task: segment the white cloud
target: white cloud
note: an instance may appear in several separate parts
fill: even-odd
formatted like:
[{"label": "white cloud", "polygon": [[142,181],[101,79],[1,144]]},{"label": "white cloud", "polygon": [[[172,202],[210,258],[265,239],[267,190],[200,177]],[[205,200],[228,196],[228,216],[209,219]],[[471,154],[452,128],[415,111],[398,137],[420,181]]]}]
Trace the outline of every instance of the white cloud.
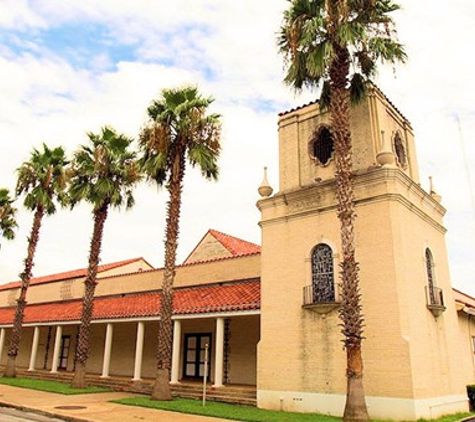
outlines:
[{"label": "white cloud", "polygon": [[0,0],[0,7],[2,11],[0,14],[0,26],[10,29],[24,29],[28,27],[45,27],[45,21],[34,11],[30,8],[27,0]]}]

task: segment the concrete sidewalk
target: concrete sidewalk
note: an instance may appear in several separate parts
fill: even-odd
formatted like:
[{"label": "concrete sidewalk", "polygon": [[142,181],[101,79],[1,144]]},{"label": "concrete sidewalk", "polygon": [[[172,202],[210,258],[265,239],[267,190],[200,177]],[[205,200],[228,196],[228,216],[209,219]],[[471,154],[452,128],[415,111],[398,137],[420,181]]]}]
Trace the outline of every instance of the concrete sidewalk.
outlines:
[{"label": "concrete sidewalk", "polygon": [[73,395],[63,395],[15,387],[0,385],[0,406],[10,407],[33,412],[74,422],[141,422],[154,421],[189,422],[220,422],[222,419],[163,411],[132,406],[127,406],[109,402],[109,400],[133,397],[132,394],[116,392]]}]

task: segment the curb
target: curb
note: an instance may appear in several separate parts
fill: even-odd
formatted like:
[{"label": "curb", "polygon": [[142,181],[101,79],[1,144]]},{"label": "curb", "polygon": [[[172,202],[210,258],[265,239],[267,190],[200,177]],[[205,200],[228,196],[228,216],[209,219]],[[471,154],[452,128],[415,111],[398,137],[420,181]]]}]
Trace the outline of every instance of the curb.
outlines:
[{"label": "curb", "polygon": [[37,414],[42,416],[51,417],[69,422],[94,422],[93,420],[89,419],[78,418],[73,416],[69,416],[57,414],[57,413],[40,410],[39,409],[21,405],[17,405],[0,401],[0,407],[4,407],[18,410],[32,413]]}]

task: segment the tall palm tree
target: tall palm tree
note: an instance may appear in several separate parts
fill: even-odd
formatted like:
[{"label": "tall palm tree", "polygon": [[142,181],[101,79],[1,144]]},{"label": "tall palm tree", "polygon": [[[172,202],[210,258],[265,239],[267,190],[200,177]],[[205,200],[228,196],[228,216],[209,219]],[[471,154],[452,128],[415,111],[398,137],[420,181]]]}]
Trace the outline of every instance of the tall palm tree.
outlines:
[{"label": "tall palm tree", "polygon": [[136,153],[129,149],[133,140],[116,132],[113,128],[103,127],[99,134],[87,133],[90,143],[81,146],[75,153],[71,164],[69,193],[71,208],[81,201],[89,202],[93,207],[93,232],[90,246],[87,275],[85,281],[81,319],[75,357],[75,371],[72,381],[72,388],[85,388],[86,365],[90,348],[90,325],[92,320],[94,295],[97,282],[96,278],[100,257],[104,226],[110,207],[119,207],[125,204],[127,210],[134,205],[133,188],[140,179],[140,173],[136,159]]},{"label": "tall palm tree", "polygon": [[67,183],[66,167],[68,164],[63,147],[50,148],[43,144],[43,151],[34,149],[31,154],[30,160],[25,162],[17,169],[18,175],[16,190],[17,195],[25,194],[24,205],[27,209],[34,212],[33,224],[28,241],[27,257],[24,262],[24,271],[20,274],[21,284],[20,293],[17,303],[8,354],[7,364],[4,373],[5,377],[16,377],[16,360],[21,338],[24,313],[27,292],[32,275],[32,270],[34,263],[34,256],[39,238],[40,229],[44,215],[53,215],[56,210],[56,201],[61,205],[66,205],[66,195],[65,191]]},{"label": "tall palm tree", "polygon": [[8,240],[14,239],[15,235],[15,231],[14,231],[17,226],[16,217],[17,209],[11,205],[15,201],[11,199],[9,190],[5,188],[0,188],[0,236]]},{"label": "tall palm tree", "polygon": [[285,12],[278,43],[287,65],[285,81],[299,91],[304,87],[321,89],[320,106],[329,106],[332,135],[335,147],[338,213],[342,251],[341,274],[341,285],[342,305],[340,309],[347,360],[347,393],[344,420],[368,420],[362,377],[363,365],[361,346],[363,335],[363,321],[359,280],[359,267],[355,259],[354,222],[355,218],[352,179],[352,148],[350,128],[350,101],[361,99],[364,95],[368,80],[375,74],[378,61],[394,63],[405,60],[406,56],[403,47],[395,38],[395,26],[390,14],[400,8],[390,0],[289,0],[290,6]]},{"label": "tall palm tree", "polygon": [[209,179],[217,179],[218,175],[217,161],[220,151],[220,116],[216,114],[207,114],[208,108],[214,99],[201,96],[195,86],[173,89],[164,89],[159,99],[152,102],[148,109],[148,120],[141,132],[139,142],[142,155],[140,159],[146,178],[160,186],[166,185],[169,195],[167,207],[165,250],[165,268],[162,282],[160,319],[158,331],[157,364],[156,377],[152,393],[152,399],[161,400],[171,400],[169,381],[171,365],[172,339],[173,287],[175,272],[182,190],[187,161],[191,166],[198,166],[203,176]]}]

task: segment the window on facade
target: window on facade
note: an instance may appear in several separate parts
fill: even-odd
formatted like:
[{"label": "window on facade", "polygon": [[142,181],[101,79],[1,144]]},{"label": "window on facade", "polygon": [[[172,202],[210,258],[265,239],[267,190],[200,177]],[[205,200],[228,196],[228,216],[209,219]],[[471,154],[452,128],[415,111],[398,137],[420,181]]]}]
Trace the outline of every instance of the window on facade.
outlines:
[{"label": "window on facade", "polygon": [[397,159],[398,162],[401,167],[406,168],[407,166],[407,158],[406,149],[403,142],[402,138],[399,132],[397,132],[393,140],[393,145],[394,149]]},{"label": "window on facade", "polygon": [[434,268],[433,259],[431,251],[427,248],[425,252],[425,259],[427,275],[428,291],[428,299],[430,304],[438,304],[436,293],[434,274]]},{"label": "window on facade", "polygon": [[314,249],[312,255],[312,279],[313,301],[315,303],[320,303],[335,302],[334,268],[333,267],[333,253],[331,247],[326,244],[318,244]]},{"label": "window on facade", "polygon": [[322,127],[317,131],[310,144],[310,153],[319,163],[323,165],[327,165],[331,158],[333,154],[334,150],[334,143],[332,135],[330,131],[327,127]]}]

